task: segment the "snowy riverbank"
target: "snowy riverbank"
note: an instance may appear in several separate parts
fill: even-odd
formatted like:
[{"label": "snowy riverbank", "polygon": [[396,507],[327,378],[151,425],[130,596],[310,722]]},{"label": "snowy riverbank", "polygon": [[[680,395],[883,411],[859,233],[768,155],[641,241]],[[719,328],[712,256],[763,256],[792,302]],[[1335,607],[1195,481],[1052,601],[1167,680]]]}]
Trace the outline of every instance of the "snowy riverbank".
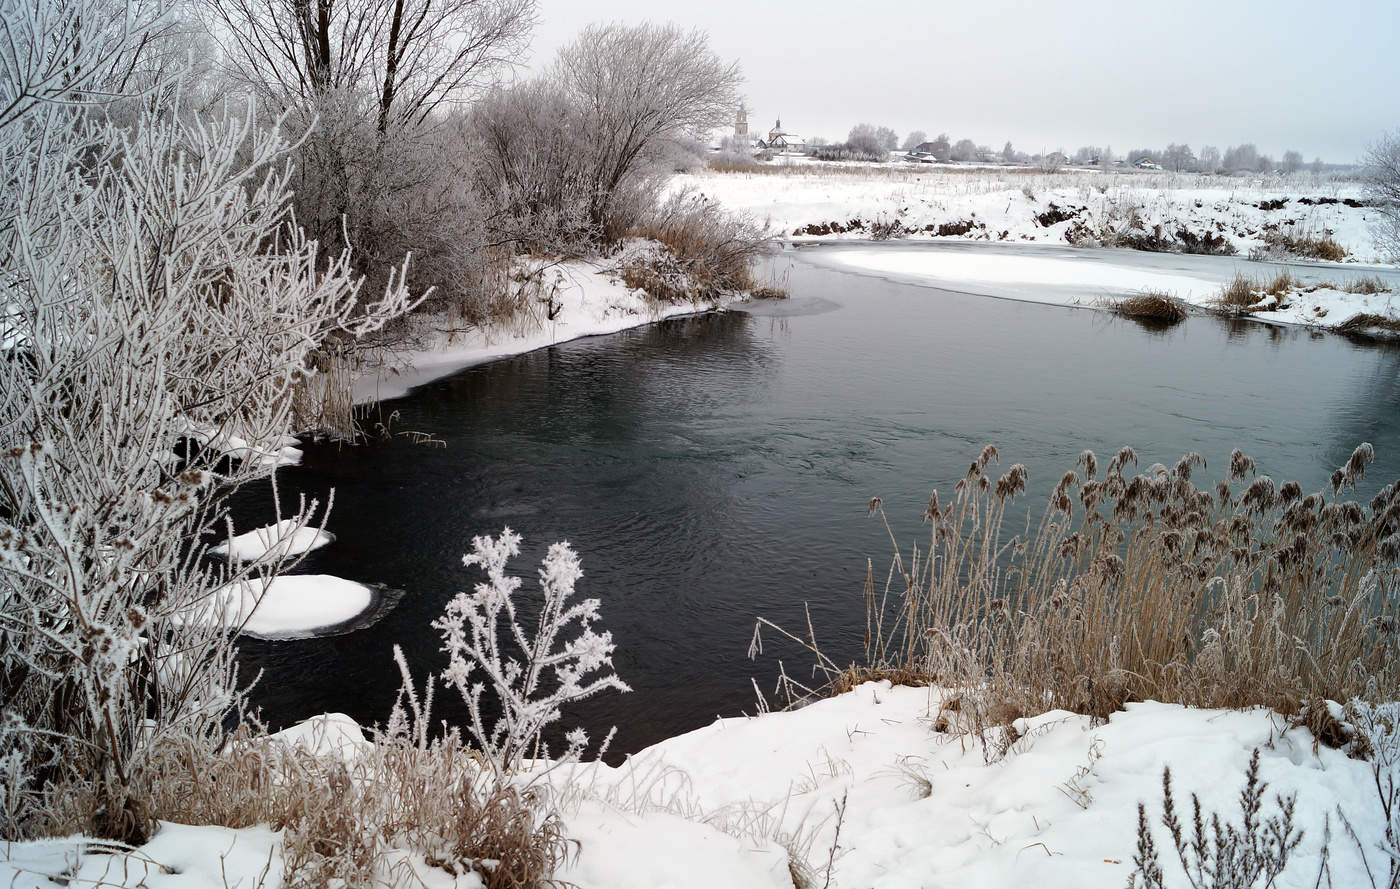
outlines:
[{"label": "snowy riverbank", "polygon": [[[1328,328],[1361,313],[1396,316],[1400,311],[1400,269],[1390,266],[1358,267],[1334,263],[1308,262],[1252,262],[1242,258],[1152,253],[1118,249],[1085,250],[1042,244],[1012,244],[944,243],[840,243],[802,249],[802,259],[836,270],[876,275],[899,281],[983,295],[1056,305],[1107,308],[1123,297],[1150,290],[1170,295],[1200,309],[1215,309],[1223,289],[1239,275],[1252,280],[1258,287],[1258,305],[1248,315],[1260,321]],[[1290,284],[1278,297],[1270,297],[1264,290],[1285,272]],[[1386,289],[1364,288],[1375,292],[1351,292],[1363,278]]]},{"label": "snowy riverbank", "polygon": [[[1169,886],[1183,879],[1172,842],[1162,826],[1162,769],[1171,767],[1178,807],[1198,794],[1204,811],[1240,825],[1239,796],[1253,749],[1260,750],[1260,777],[1269,784],[1260,816],[1277,815],[1274,795],[1297,795],[1295,825],[1304,835],[1277,887],[1313,887],[1318,876],[1325,838],[1332,839],[1327,864],[1333,886],[1367,886],[1366,866],[1384,876],[1384,825],[1371,764],[1317,743],[1310,732],[1267,710],[1200,710],[1148,702],[1132,704],[1102,724],[1062,711],[1014,721],[1014,738],[995,732],[986,738],[938,731],[939,715],[957,718],[931,690],[871,683],[793,712],[723,720],[644,750],[616,769],[590,762],[553,774],[562,791],[565,832],[579,847],[557,877],[585,889],[749,889],[792,889],[794,873],[812,876],[814,885],[899,889],[933,885],[1077,887],[1087,885],[1122,886],[1133,869],[1139,803],[1145,804]],[[18,887],[53,886],[34,874],[64,860],[80,879],[104,878],[104,885],[191,889],[279,886],[279,838],[262,826],[235,831],[167,825],[136,854],[72,857],[73,841],[13,846],[4,881]],[[355,756],[362,741],[358,728],[343,718],[323,718],[318,733],[298,726],[282,736],[334,756]],[[404,849],[398,885],[468,888],[481,885],[476,875],[451,876]],[[1342,815],[1358,833],[1355,842],[1345,836]]]},{"label": "snowy riverbank", "polygon": [[620,274],[620,257],[605,260],[564,262],[541,269],[536,289],[545,296],[532,311],[521,313],[507,325],[457,330],[445,319],[425,319],[421,344],[414,348],[389,352],[381,365],[363,370],[353,389],[356,405],[402,396],[412,388],[475,365],[588,336],[611,334],[663,319],[701,312],[729,305],[734,299],[665,304],[624,283]]}]

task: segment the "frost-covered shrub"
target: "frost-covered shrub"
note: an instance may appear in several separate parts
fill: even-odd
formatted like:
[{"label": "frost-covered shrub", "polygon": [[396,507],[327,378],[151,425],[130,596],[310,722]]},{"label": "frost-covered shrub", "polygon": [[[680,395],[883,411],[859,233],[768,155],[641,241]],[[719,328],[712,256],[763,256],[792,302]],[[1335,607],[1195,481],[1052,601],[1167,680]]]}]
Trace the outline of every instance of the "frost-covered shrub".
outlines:
[{"label": "frost-covered shrub", "polygon": [[[0,693],[6,715],[0,725],[0,831],[8,838],[81,830],[123,840],[140,840],[150,822],[136,788],[153,746],[177,737],[207,749],[219,744],[223,721],[240,703],[234,681],[231,614],[211,625],[188,619],[195,610],[219,614],[215,588],[230,577],[201,564],[200,535],[218,528],[227,491],[264,473],[288,428],[292,394],[310,353],[326,337],[365,334],[410,304],[395,275],[380,300],[364,308],[345,256],[325,258],[292,222],[285,159],[288,146],[276,129],[259,129],[252,112],[207,118],[150,102],[123,126],[89,108],[120,94],[122,73],[134,64],[160,21],[133,8],[117,12],[102,0],[0,1],[6,71],[0,86],[0,170],[0,302],[5,306],[0,386]],[[235,576],[271,578],[276,564],[235,570]]]},{"label": "frost-covered shrub", "polygon": [[[609,689],[625,692],[631,689],[612,672],[612,633],[594,631],[593,624],[599,617],[599,599],[574,600],[575,584],[583,576],[578,556],[566,542],[551,545],[538,574],[543,600],[533,633],[521,625],[515,596],[522,582],[506,574],[507,561],[518,554],[521,537],[506,527],[499,537],[474,537],[472,553],[463,557],[464,565],[482,567],[488,579],[455,596],[433,626],[441,632],[449,663],[441,679],[461,695],[470,713],[467,729],[498,778],[518,770],[526,754],[539,746],[543,729],[562,718],[561,708]],[[590,742],[584,729],[575,728],[566,733],[567,747],[558,761],[578,758]]]}]

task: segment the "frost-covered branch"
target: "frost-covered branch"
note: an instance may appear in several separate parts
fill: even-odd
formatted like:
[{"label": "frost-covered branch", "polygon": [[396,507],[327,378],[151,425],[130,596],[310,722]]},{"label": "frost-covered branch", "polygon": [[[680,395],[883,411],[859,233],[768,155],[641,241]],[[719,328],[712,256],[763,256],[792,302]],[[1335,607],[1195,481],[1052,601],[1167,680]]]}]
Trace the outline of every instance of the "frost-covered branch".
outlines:
[{"label": "frost-covered branch", "polygon": [[[625,692],[631,689],[612,672],[612,633],[593,630],[601,606],[598,599],[573,600],[575,587],[582,574],[579,558],[567,542],[551,545],[538,574],[543,600],[533,634],[520,624],[515,597],[521,586],[520,579],[506,574],[508,560],[518,554],[521,537],[507,527],[499,537],[474,537],[472,553],[463,557],[465,566],[479,565],[487,574],[486,581],[476,584],[472,593],[457,593],[433,626],[441,632],[449,663],[441,679],[461,694],[469,713],[468,730],[499,777],[516,770],[527,752],[538,743],[545,727],[561,719],[563,707],[610,689]],[[566,734],[568,746],[560,761],[577,758],[588,744],[587,733],[577,727]],[[489,721],[486,706],[499,706],[499,716]],[[482,702],[489,687],[493,700]]]}]

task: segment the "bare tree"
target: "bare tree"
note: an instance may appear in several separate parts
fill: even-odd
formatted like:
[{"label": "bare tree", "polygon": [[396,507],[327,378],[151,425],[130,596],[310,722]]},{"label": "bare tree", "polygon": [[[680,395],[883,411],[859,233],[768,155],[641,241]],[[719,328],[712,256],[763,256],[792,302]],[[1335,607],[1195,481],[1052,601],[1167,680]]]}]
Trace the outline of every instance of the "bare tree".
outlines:
[{"label": "bare tree", "polygon": [[1223,161],[1223,168],[1229,172],[1244,170],[1252,171],[1256,169],[1260,160],[1256,146],[1251,143],[1247,143],[1237,146],[1231,146],[1225,150]]},{"label": "bare tree", "polygon": [[300,0],[201,0],[233,75],[282,106],[314,107],[328,93],[347,92],[373,96],[375,126],[381,133],[393,126],[417,126],[444,105],[459,101],[484,87],[521,55],[534,22],[534,0]]},{"label": "bare tree", "polygon": [[590,26],[570,45],[561,50],[549,76],[576,110],[572,119],[587,150],[583,184],[587,197],[587,217],[607,237],[618,233],[614,212],[627,185],[650,168],[669,144],[688,134],[712,130],[730,118],[742,79],[737,64],[724,62],[714,53],[704,32],[667,25],[644,24],[633,26],[610,24]]},{"label": "bare tree", "polygon": [[914,150],[920,145],[927,141],[927,136],[925,132],[921,130],[912,130],[906,137],[902,144],[903,150],[908,151]]},{"label": "bare tree", "polygon": [[1368,150],[1365,160],[1368,199],[1376,208],[1380,216],[1375,226],[1378,243],[1392,256],[1400,257],[1400,130],[1385,135]]},{"label": "bare tree", "polygon": [[885,151],[894,151],[898,146],[898,137],[896,132],[890,128],[882,126],[877,128],[874,133],[875,140]]},{"label": "bare tree", "polygon": [[1304,164],[1303,157],[1300,152],[1293,150],[1289,150],[1284,153],[1282,160],[1282,165],[1285,172],[1290,173],[1296,172],[1302,168]]}]

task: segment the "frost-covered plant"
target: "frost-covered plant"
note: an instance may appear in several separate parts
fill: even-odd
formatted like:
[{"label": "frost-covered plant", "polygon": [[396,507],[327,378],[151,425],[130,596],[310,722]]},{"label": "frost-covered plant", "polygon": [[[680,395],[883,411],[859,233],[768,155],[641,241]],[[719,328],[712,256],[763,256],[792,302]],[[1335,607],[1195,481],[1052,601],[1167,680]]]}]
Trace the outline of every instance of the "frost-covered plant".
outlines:
[{"label": "frost-covered plant", "polygon": [[[1192,816],[1188,831],[1175,807],[1169,767],[1163,774],[1163,826],[1167,829],[1189,885],[1195,889],[1249,889],[1256,886],[1271,887],[1287,866],[1291,854],[1302,841],[1303,831],[1292,828],[1297,795],[1275,797],[1279,813],[1263,819],[1260,814],[1267,783],[1259,779],[1259,749],[1253,751],[1240,798],[1241,821],[1238,826],[1211,812],[1208,822],[1197,796],[1192,794]],[[1128,881],[1129,889],[1163,889],[1167,885],[1143,804],[1139,803],[1138,844],[1134,859],[1135,869]]]},{"label": "frost-covered plant", "polygon": [[172,104],[143,103],[123,126],[99,106],[123,99],[123,73],[138,63],[162,20],[156,4],[112,5],[104,0],[0,0],[0,171],[0,521],[0,762],[0,833],[9,838],[82,830],[132,842],[144,836],[150,820],[134,788],[151,749],[161,741],[184,738],[209,749],[220,742],[223,720],[238,704],[230,631],[238,628],[213,591],[226,580],[276,574],[276,563],[229,571],[204,566],[199,538],[218,528],[227,492],[266,472],[266,459],[288,431],[292,392],[311,351],[328,336],[352,337],[374,329],[411,303],[396,281],[380,301],[364,308],[345,256],[325,258],[295,225],[289,210],[287,143],[276,129],[258,128],[254,113],[201,117]]},{"label": "frost-covered plant", "polygon": [[[534,632],[527,633],[518,614],[516,596],[522,580],[506,575],[507,560],[519,554],[520,536],[506,527],[499,537],[474,536],[472,553],[463,557],[464,566],[478,565],[487,572],[487,580],[453,598],[433,626],[441,632],[449,663],[441,678],[460,693],[470,713],[468,731],[499,778],[519,769],[525,754],[541,744],[542,730],[561,718],[561,708],[609,689],[625,692],[631,689],[611,671],[614,647],[611,632],[596,632],[592,626],[599,616],[599,599],[573,600],[575,585],[582,575],[579,558],[566,541],[551,545],[538,574],[543,598]],[[582,728],[572,728],[566,735],[567,747],[559,761],[577,759],[590,741]],[[489,687],[499,711],[493,722],[488,717],[490,703],[482,700]],[[576,625],[577,635],[565,638]]]},{"label": "frost-covered plant", "polygon": [[1386,863],[1386,878],[1381,882],[1379,869],[1372,869],[1369,851],[1361,843],[1345,814],[1339,812],[1350,836],[1357,842],[1373,887],[1383,886],[1392,889],[1400,888],[1400,702],[1373,704],[1355,699],[1346,707],[1346,715],[1354,731],[1351,749],[1352,756],[1364,756],[1370,759],[1379,812],[1385,823],[1385,834],[1378,848]]}]

